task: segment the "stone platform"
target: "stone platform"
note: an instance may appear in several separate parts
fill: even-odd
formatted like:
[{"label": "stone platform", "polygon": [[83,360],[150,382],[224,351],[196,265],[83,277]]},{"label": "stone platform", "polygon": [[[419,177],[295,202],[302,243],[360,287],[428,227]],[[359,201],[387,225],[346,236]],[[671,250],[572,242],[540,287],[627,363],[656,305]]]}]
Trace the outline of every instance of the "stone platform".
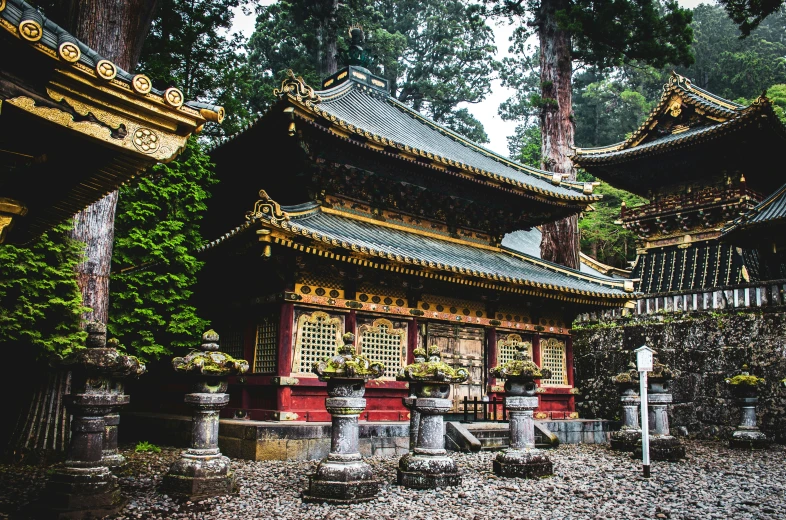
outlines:
[{"label": "stone platform", "polygon": [[[331,444],[331,422],[268,422],[239,419],[220,419],[218,443],[221,453],[229,457],[250,460],[318,460],[328,456]],[[191,430],[191,417],[166,414],[129,412],[122,414],[121,442],[147,441],[155,444],[182,447],[189,446]],[[359,450],[362,456],[399,456],[409,452],[409,422],[361,422],[359,424]]]},{"label": "stone platform", "polygon": [[[248,460],[318,460],[327,456],[330,449],[331,422],[268,422],[237,419],[220,419],[219,447],[223,455]],[[191,429],[190,416],[152,413],[128,412],[121,415],[120,442],[148,441],[155,444],[187,448],[190,441]],[[409,451],[409,422],[361,422],[359,424],[359,448],[362,456],[401,456]],[[604,420],[572,419],[567,420],[536,421],[544,426],[559,439],[559,444],[607,444],[611,432],[618,428],[618,422]],[[477,422],[463,426],[497,430],[506,438],[508,423]],[[448,443],[448,449],[457,449]],[[506,445],[500,445],[496,449],[503,449]]]}]

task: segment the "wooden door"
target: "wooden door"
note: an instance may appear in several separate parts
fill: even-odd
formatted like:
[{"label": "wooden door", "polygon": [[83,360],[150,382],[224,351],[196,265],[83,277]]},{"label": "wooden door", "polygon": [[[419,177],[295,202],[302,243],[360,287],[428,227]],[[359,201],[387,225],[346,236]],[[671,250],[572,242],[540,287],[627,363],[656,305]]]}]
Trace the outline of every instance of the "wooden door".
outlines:
[{"label": "wooden door", "polygon": [[471,399],[475,397],[482,398],[486,384],[486,378],[483,363],[483,350],[485,342],[485,332],[483,328],[472,327],[461,324],[450,324],[429,322],[427,328],[426,346],[436,345],[441,348],[444,362],[456,368],[463,367],[469,372],[468,382],[452,385],[451,396],[453,403],[451,412],[458,413],[462,410],[460,404],[465,396]]}]

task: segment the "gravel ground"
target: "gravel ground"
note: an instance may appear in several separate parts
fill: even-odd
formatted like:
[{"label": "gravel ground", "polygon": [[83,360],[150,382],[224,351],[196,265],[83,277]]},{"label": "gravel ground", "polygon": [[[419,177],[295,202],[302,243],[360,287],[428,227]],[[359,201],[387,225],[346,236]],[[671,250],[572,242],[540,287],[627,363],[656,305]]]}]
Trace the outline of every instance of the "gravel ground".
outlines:
[{"label": "gravel ground", "polygon": [[[653,463],[651,480],[640,478],[640,463],[599,445],[564,445],[549,453],[556,469],[553,477],[530,481],[497,478],[491,471],[492,453],[454,455],[465,474],[462,487],[431,491],[413,491],[394,485],[397,458],[367,458],[385,483],[376,502],[352,506],[334,506],[302,503],[299,494],[316,465],[315,461],[233,461],[240,489],[237,495],[213,498],[196,503],[175,501],[157,491],[163,475],[180,450],[165,448],[158,455],[123,450],[130,463],[119,476],[122,492],[130,499],[118,519],[298,519],[431,519],[435,520],[603,518],[738,519],[782,519],[786,517],[786,446],[776,446],[766,451],[750,453],[729,450],[721,442],[687,442],[688,460],[678,463]],[[0,465],[0,518],[19,518],[14,512],[36,498],[46,476],[47,469]]]}]

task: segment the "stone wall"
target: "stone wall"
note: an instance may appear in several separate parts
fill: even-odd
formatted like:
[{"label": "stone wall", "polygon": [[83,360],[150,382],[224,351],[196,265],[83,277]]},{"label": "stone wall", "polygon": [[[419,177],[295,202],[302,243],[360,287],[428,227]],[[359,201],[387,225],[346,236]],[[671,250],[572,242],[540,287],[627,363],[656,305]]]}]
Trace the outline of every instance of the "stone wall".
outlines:
[{"label": "stone wall", "polygon": [[632,350],[645,344],[657,351],[657,359],[680,372],[672,384],[674,404],[670,412],[672,431],[700,438],[727,438],[741,415],[723,379],[738,372],[743,363],[750,364],[750,373],[767,379],[762,391],[758,413],[761,428],[769,437],[786,443],[786,390],[778,385],[786,376],[786,306],[777,308],[681,313],[665,313],[615,318],[608,321],[578,324],[574,331],[574,361],[576,373],[575,384],[580,390],[577,400],[577,408],[582,418],[619,419],[620,405],[611,377],[624,369],[633,358]]}]

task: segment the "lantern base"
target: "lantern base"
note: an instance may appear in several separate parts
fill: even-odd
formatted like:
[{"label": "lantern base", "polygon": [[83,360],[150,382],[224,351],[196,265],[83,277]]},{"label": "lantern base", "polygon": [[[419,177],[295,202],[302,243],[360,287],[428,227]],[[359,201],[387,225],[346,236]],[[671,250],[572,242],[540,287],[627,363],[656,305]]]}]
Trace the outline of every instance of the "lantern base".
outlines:
[{"label": "lantern base", "polygon": [[493,462],[493,470],[496,475],[515,478],[538,478],[553,474],[553,465],[547,455],[540,450],[533,448],[527,449],[510,449],[498,454],[496,458]]},{"label": "lantern base", "polygon": [[[650,437],[650,460],[658,461],[677,462],[686,458],[686,453],[685,448],[678,439],[670,435],[654,435]],[[633,454],[633,458],[638,459],[642,459],[642,448],[641,441],[639,441]]]},{"label": "lantern base", "polygon": [[320,463],[315,474],[309,477],[309,489],[303,493],[303,500],[307,502],[345,504],[364,502],[374,499],[379,492],[380,482],[374,478],[373,472],[370,466],[361,460],[358,453],[355,461],[351,456],[344,456],[344,460],[337,460],[340,456],[332,454]]},{"label": "lantern base", "polygon": [[180,459],[174,463],[163,480],[163,491],[167,494],[176,498],[185,499],[193,501],[215,496],[230,494],[234,491],[234,476],[230,469],[230,460],[219,453],[211,455],[196,455],[187,451],[182,454]]},{"label": "lantern base", "polygon": [[610,446],[612,450],[626,452],[634,452],[637,446],[641,441],[641,430],[637,429],[624,429],[612,433],[610,439]]},{"label": "lantern base", "polygon": [[46,505],[36,506],[34,512],[35,518],[63,519],[75,519],[100,518],[117,513],[125,504],[125,500],[121,498],[119,488],[115,478],[106,467],[82,468],[72,468],[66,467],[55,472],[46,483],[41,503]]},{"label": "lantern base", "polygon": [[757,428],[753,429],[736,429],[733,433],[729,443],[730,448],[746,450],[753,450],[764,449],[769,446],[769,441],[766,436]]},{"label": "lantern base", "polygon": [[432,489],[461,485],[461,476],[454,460],[448,456],[438,455],[407,454],[401,457],[397,471],[397,480],[398,484],[408,488],[417,489]]}]

